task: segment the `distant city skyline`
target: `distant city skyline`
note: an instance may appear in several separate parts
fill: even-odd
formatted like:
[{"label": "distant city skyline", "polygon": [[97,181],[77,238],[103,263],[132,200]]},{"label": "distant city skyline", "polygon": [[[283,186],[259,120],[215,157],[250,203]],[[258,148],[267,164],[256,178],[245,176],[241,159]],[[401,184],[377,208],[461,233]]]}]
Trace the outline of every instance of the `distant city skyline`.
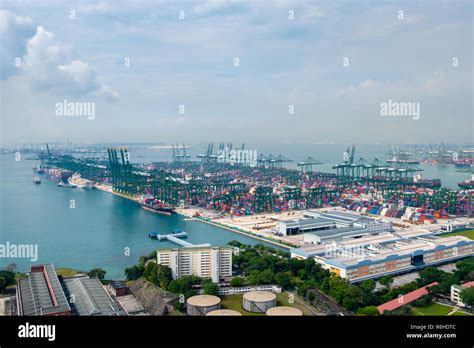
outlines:
[{"label": "distant city skyline", "polygon": [[322,2],[281,0],[271,1],[125,1],[4,1],[0,7],[1,69],[1,145],[61,141],[83,144],[106,143],[187,143],[226,142],[271,143],[440,144],[472,144],[474,140],[473,86],[473,5],[471,1],[392,1],[359,3],[347,1]]}]

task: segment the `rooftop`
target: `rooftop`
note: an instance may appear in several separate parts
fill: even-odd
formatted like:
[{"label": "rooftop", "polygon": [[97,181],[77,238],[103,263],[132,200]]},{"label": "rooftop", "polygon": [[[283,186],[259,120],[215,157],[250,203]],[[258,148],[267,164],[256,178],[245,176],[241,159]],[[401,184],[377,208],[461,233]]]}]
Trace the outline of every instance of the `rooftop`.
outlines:
[{"label": "rooftop", "polygon": [[90,278],[85,276],[81,277],[67,278],[63,280],[66,292],[74,296],[74,300],[71,304],[74,314],[90,316],[94,316],[127,315],[120,305],[112,299],[97,278]]},{"label": "rooftop", "polygon": [[71,309],[69,305],[53,265],[50,263],[42,265],[33,265],[28,273],[28,278],[19,280],[18,284],[19,296],[21,303],[22,311],[23,315],[29,315],[33,316],[42,315],[50,315],[58,313],[70,312]]},{"label": "rooftop", "polygon": [[191,297],[187,299],[187,304],[194,306],[201,307],[213,306],[218,304],[222,301],[219,297],[211,295],[197,295]]},{"label": "rooftop", "polygon": [[221,310],[216,310],[208,312],[206,315],[207,316],[239,316],[243,315],[239,312],[234,310],[224,309],[219,309]]},{"label": "rooftop", "polygon": [[303,315],[302,311],[294,307],[284,306],[280,306],[278,307],[274,307],[267,310],[266,315],[269,316],[301,316]]},{"label": "rooftop", "polygon": [[262,302],[271,301],[276,299],[276,295],[272,292],[268,291],[251,291],[244,294],[243,297],[246,300],[256,302]]},{"label": "rooftop", "polygon": [[390,301],[383,304],[377,307],[380,314],[383,314],[385,310],[391,311],[403,306],[416,300],[423,296],[428,294],[430,292],[426,289],[432,286],[438,285],[437,281],[427,285],[423,287],[408,293]]}]

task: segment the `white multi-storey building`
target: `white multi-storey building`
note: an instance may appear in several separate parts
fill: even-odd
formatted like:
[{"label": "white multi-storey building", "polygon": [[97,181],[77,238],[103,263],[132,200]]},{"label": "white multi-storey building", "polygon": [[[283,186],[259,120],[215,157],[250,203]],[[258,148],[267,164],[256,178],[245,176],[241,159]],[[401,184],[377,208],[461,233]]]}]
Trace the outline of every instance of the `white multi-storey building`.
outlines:
[{"label": "white multi-storey building", "polygon": [[157,251],[157,263],[171,268],[173,280],[182,276],[189,275],[195,275],[204,278],[211,278],[213,282],[218,283],[220,279],[232,276],[232,257],[233,251],[232,247],[191,246],[187,247],[171,249],[162,249]]}]

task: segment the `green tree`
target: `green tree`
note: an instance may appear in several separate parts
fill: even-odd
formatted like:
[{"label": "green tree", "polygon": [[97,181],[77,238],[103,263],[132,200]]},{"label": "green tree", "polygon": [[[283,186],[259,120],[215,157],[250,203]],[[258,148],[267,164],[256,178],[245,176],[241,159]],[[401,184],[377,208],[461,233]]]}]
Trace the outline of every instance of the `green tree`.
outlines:
[{"label": "green tree", "polygon": [[158,279],[157,268],[157,264],[154,262],[149,262],[146,266],[144,270],[143,275],[147,280],[156,285],[158,285]]},{"label": "green tree", "polygon": [[172,269],[164,265],[157,265],[157,285],[164,289],[167,289],[169,284],[173,279],[172,276]]},{"label": "green tree", "polygon": [[378,280],[380,284],[386,286],[386,287],[390,287],[394,280],[392,276],[386,275],[384,276],[383,276]]},{"label": "green tree", "polygon": [[314,301],[316,297],[313,291],[309,291],[308,294],[307,299],[308,297],[308,302],[313,303],[313,301]]},{"label": "green tree", "polygon": [[6,284],[5,287],[7,287],[15,283],[15,274],[13,271],[5,270],[0,270],[0,276],[2,276],[5,280]]},{"label": "green tree", "polygon": [[4,276],[0,276],[0,292],[3,294],[7,286],[7,282]]},{"label": "green tree", "polygon": [[426,268],[420,271],[419,274],[418,282],[423,286],[431,283],[436,282],[441,280],[441,276],[443,272],[434,267],[426,267]]},{"label": "green tree", "polygon": [[187,297],[192,296],[197,293],[193,286],[199,285],[202,283],[202,279],[198,277],[193,275],[183,276],[171,281],[168,286],[168,291],[178,294],[183,294]]},{"label": "green tree", "polygon": [[362,291],[369,294],[373,292],[376,286],[376,282],[372,279],[368,279],[363,281],[362,281],[359,286]]},{"label": "green tree", "polygon": [[280,272],[275,275],[275,279],[276,283],[285,289],[292,289],[293,287],[292,281],[291,278],[291,272]]},{"label": "green tree", "polygon": [[136,280],[142,276],[145,268],[135,265],[125,269],[124,273],[125,273],[126,280]]},{"label": "green tree", "polygon": [[230,281],[230,285],[233,287],[241,287],[245,285],[245,279],[242,277],[235,277]]},{"label": "green tree", "polygon": [[88,276],[92,278],[96,277],[101,281],[103,281],[105,277],[106,271],[100,268],[95,268],[91,270],[87,273]]},{"label": "green tree", "polygon": [[219,290],[219,286],[216,284],[211,282],[207,282],[203,284],[203,289],[205,294],[210,295],[218,295]]},{"label": "green tree", "polygon": [[365,307],[358,309],[356,314],[358,315],[369,316],[378,316],[379,314],[377,307],[373,306],[369,306]]},{"label": "green tree", "polygon": [[259,279],[260,284],[269,284],[273,283],[275,275],[274,274],[271,270],[267,269],[260,273],[258,277]]},{"label": "green tree", "polygon": [[184,302],[180,302],[179,300],[175,300],[173,303],[173,305],[174,309],[182,312],[186,309],[186,306]]},{"label": "green tree", "polygon": [[474,304],[474,287],[469,287],[471,288],[467,288],[461,291],[460,296],[463,303],[469,306],[473,306]]}]

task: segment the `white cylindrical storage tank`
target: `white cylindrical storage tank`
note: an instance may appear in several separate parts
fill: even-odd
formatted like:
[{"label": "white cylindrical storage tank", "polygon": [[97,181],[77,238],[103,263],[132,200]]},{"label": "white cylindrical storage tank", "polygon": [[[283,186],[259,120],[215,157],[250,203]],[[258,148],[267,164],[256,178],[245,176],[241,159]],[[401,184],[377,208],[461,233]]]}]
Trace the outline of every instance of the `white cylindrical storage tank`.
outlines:
[{"label": "white cylindrical storage tank", "polygon": [[281,306],[277,307],[274,307],[267,310],[266,315],[269,316],[301,316],[303,315],[302,311],[296,308],[287,306]]},{"label": "white cylindrical storage tank", "polygon": [[193,296],[187,299],[187,314],[191,316],[203,316],[212,311],[220,309],[220,304],[221,300],[219,297],[211,295],[196,295],[198,296]]},{"label": "white cylindrical storage tank", "polygon": [[218,309],[220,310],[215,310],[207,313],[206,316],[240,316],[243,315],[239,312],[234,310],[224,309]]},{"label": "white cylindrical storage tank", "polygon": [[246,311],[258,313],[265,313],[269,309],[276,306],[276,295],[269,291],[251,291],[243,294],[243,307]]}]

